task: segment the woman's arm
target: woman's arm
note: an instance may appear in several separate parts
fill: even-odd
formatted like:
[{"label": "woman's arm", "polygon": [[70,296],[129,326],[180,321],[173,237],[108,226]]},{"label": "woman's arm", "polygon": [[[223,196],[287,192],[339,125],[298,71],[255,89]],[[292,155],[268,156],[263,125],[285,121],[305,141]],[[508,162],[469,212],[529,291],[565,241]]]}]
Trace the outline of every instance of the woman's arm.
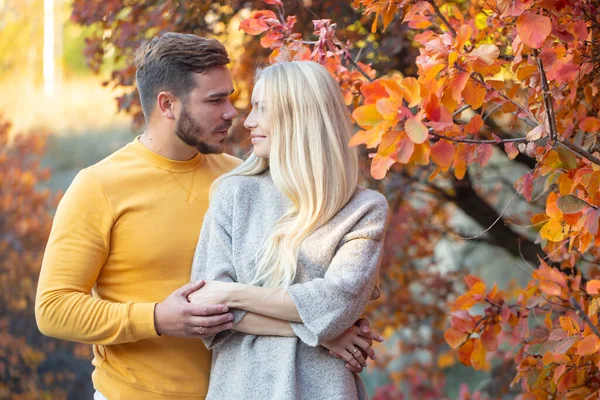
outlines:
[{"label": "woman's arm", "polygon": [[275,318],[282,319],[292,322],[291,326],[299,337],[307,344],[314,346],[337,337],[357,320],[370,299],[376,284],[388,210],[387,202],[383,196],[380,196],[370,204],[370,208],[344,238],[323,278],[319,278],[283,289],[264,288],[238,284],[233,284],[222,292],[224,299],[216,302]]}]

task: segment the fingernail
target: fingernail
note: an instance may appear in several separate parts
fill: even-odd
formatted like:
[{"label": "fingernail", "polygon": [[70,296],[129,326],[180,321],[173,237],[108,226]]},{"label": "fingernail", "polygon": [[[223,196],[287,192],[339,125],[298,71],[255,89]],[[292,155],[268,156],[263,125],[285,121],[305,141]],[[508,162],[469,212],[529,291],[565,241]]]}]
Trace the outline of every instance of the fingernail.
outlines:
[{"label": "fingernail", "polygon": [[234,318],[233,314],[230,314],[228,318],[229,321],[232,321]]},{"label": "fingernail", "polygon": [[231,329],[233,326],[234,325],[230,323],[228,324],[227,325],[227,329]]},{"label": "fingernail", "polygon": [[228,311],[228,307],[227,306],[223,306],[222,309],[223,312],[227,312]]}]

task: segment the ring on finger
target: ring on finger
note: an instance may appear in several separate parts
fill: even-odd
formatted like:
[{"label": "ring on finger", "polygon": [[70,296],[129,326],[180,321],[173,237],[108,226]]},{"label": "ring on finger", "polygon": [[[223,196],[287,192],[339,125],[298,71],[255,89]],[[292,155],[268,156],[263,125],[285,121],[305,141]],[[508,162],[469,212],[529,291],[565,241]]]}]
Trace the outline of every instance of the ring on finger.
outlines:
[{"label": "ring on finger", "polygon": [[352,352],[352,354],[354,354],[359,350],[356,346],[355,348]]}]

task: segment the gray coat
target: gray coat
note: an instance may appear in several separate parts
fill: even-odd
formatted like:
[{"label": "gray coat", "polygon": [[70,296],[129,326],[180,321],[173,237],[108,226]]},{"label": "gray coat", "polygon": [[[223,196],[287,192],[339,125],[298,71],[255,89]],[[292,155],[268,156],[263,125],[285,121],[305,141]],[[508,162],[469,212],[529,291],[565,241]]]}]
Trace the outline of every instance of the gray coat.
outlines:
[{"label": "gray coat", "polygon": [[[318,344],[336,337],[350,327],[360,316],[375,289],[388,210],[387,201],[380,193],[360,187],[347,204],[335,217],[304,240],[299,253],[296,278],[288,290],[304,323],[290,323],[297,337],[257,336],[235,331],[225,331],[205,340],[206,346],[214,351],[207,399],[247,400],[262,399],[311,399],[367,399],[366,392],[359,377],[346,369],[344,361],[333,358]],[[290,204],[289,200],[278,191],[268,172],[257,176],[235,176],[226,178],[215,190],[203,224],[192,268],[192,281],[202,279],[250,283],[252,278],[250,268],[259,248]],[[234,322],[239,322],[245,314],[245,310],[234,310]]]}]

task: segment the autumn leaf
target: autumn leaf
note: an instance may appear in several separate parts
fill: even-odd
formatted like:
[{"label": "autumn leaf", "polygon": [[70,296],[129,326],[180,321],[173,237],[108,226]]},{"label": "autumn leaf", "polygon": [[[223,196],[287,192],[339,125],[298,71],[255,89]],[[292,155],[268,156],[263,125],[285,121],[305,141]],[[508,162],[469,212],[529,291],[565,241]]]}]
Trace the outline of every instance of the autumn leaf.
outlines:
[{"label": "autumn leaf", "polygon": [[449,168],[454,160],[455,148],[451,143],[445,140],[440,140],[431,146],[431,160],[439,166],[443,168]]},{"label": "autumn leaf", "polygon": [[579,129],[585,132],[592,133],[600,132],[600,120],[596,118],[592,117],[585,117],[579,124]]},{"label": "autumn leaf", "polygon": [[420,144],[426,141],[428,136],[428,130],[426,126],[419,120],[415,117],[411,117],[406,120],[404,127],[407,134],[412,141],[416,144]]},{"label": "autumn leaf", "polygon": [[583,356],[589,355],[597,353],[600,348],[600,340],[595,334],[591,334],[579,342],[577,346],[577,354]]},{"label": "autumn leaf", "polygon": [[371,104],[356,108],[352,114],[353,119],[357,122],[358,125],[365,129],[371,128],[378,124],[384,118],[379,112],[375,104]]},{"label": "autumn leaf", "polygon": [[509,159],[512,160],[518,156],[519,152],[519,151],[515,145],[514,142],[506,142],[508,143],[504,143],[504,147]]},{"label": "autumn leaf", "polygon": [[471,106],[475,110],[480,108],[483,104],[485,96],[487,92],[485,88],[481,84],[477,83],[471,79],[467,83],[462,93],[464,98],[465,103]]},{"label": "autumn leaf", "polygon": [[415,78],[410,77],[402,79],[403,94],[408,103],[408,107],[413,107],[419,104],[422,100],[420,92],[420,86],[418,82]]},{"label": "autumn leaf", "polygon": [[467,58],[471,60],[478,60],[482,62],[487,65],[492,65],[498,58],[500,54],[500,51],[498,47],[492,44],[483,44],[470,52]]},{"label": "autumn leaf", "polygon": [[517,20],[516,26],[519,36],[523,42],[530,47],[535,48],[541,48],[545,42],[546,39],[552,30],[550,18],[530,12],[524,12]]},{"label": "autumn leaf", "polygon": [[572,195],[563,196],[559,197],[556,201],[557,206],[563,213],[568,214],[574,214],[589,206],[586,202]]},{"label": "autumn leaf", "polygon": [[466,333],[459,332],[450,326],[444,333],[444,337],[449,346],[455,349],[462,345],[465,341],[469,335]]},{"label": "autumn leaf", "polygon": [[600,280],[591,280],[587,282],[586,287],[586,292],[589,294],[596,295],[600,293]]}]

